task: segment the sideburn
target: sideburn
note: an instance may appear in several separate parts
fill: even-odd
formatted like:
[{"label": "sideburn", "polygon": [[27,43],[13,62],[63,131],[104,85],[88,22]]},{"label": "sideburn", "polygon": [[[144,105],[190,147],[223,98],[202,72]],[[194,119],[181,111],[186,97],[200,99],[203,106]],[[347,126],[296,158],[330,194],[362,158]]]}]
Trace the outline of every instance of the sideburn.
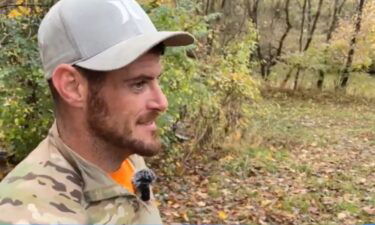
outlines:
[{"label": "sideburn", "polygon": [[[98,137],[107,143],[109,143],[117,147],[123,148],[124,146],[123,136],[119,136],[116,130],[110,126],[107,121],[109,120],[110,115],[107,103],[105,101],[100,95],[100,89],[96,88],[90,88],[89,91],[88,102],[87,117],[89,128],[93,135]],[[131,135],[131,131],[127,131],[126,135]]]}]

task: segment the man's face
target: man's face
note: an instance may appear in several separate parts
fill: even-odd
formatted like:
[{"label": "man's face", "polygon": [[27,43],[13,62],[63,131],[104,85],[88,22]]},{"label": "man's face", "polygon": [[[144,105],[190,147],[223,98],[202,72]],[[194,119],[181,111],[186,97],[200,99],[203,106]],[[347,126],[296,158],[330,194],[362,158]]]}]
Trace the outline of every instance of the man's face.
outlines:
[{"label": "man's face", "polygon": [[94,137],[104,142],[108,146],[112,146],[117,148],[123,149],[125,153],[135,153],[144,156],[150,156],[154,155],[160,151],[161,145],[158,137],[157,137],[155,120],[161,112],[166,110],[168,103],[166,98],[160,88],[158,81],[162,69],[160,61],[160,56],[156,54],[147,53],[125,67],[108,73],[100,89],[96,91],[91,90],[89,94],[87,109],[87,121],[90,131]]}]

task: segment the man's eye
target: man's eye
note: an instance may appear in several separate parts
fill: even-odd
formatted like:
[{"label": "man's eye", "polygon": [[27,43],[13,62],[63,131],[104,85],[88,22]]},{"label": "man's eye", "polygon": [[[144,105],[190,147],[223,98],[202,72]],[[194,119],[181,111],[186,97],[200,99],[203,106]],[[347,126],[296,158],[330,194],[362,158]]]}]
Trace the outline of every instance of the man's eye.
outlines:
[{"label": "man's eye", "polygon": [[133,83],[132,86],[131,86],[134,91],[141,91],[145,88],[146,84],[146,81],[138,81],[140,82]]}]

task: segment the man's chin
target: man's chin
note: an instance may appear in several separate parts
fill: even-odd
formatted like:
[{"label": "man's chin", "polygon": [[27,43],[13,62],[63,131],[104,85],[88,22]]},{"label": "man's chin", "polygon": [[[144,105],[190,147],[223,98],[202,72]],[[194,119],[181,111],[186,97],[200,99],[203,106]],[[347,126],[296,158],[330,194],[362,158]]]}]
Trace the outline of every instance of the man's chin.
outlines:
[{"label": "man's chin", "polygon": [[159,148],[147,148],[139,149],[135,149],[134,153],[144,157],[151,157],[156,155],[160,152],[162,151],[161,147]]},{"label": "man's chin", "polygon": [[159,140],[154,140],[150,142],[139,141],[135,141],[132,149],[133,150],[132,152],[141,156],[147,157],[151,157],[156,155],[160,152],[162,151],[162,146]]}]

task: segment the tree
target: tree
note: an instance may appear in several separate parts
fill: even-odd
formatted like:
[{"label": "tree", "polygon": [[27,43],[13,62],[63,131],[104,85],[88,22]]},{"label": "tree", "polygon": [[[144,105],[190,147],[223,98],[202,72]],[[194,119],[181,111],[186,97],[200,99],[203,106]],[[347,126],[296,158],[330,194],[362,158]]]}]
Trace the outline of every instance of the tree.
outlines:
[{"label": "tree", "polygon": [[[323,4],[323,0],[319,0],[319,1],[316,14],[315,15],[311,29],[310,30],[308,26],[308,37],[305,45],[302,50],[302,43],[303,35],[304,23],[302,22],[301,26],[300,51],[302,51],[304,52],[309,49],[311,43],[313,39],[313,38],[321,12],[322,4]],[[295,77],[295,79],[293,89],[296,90],[298,86],[298,84],[300,73],[301,68],[299,67],[298,66],[297,71]],[[304,18],[304,9],[302,17]],[[311,8],[311,4],[309,4],[309,8]],[[306,0],[305,0],[305,4],[304,5],[306,4]],[[311,11],[310,9],[307,11]]]},{"label": "tree", "polygon": [[355,30],[350,42],[350,46],[346,61],[345,66],[340,75],[340,84],[339,88],[344,89],[347,87],[348,82],[350,74],[349,70],[352,65],[354,53],[355,53],[355,48],[357,40],[358,33],[360,32],[361,28],[362,17],[363,7],[365,3],[365,0],[359,0],[359,4],[358,4],[356,20],[355,26]]},{"label": "tree", "polygon": [[[256,51],[257,60],[259,61],[261,75],[264,80],[268,80],[272,67],[276,65],[282,56],[285,45],[286,39],[290,33],[292,26],[290,19],[290,0],[286,0],[283,7],[282,1],[276,1],[276,3],[269,6],[264,6],[266,9],[270,6],[271,13],[267,13],[273,15],[270,19],[269,26],[261,25],[263,26],[256,25],[259,30],[261,38],[258,39],[258,45]],[[269,37],[273,35],[273,37],[277,37],[276,32],[274,32],[278,29],[284,29],[284,31],[281,31],[281,35],[277,38],[262,38],[262,35]],[[282,26],[278,26],[278,20],[281,20],[282,18],[280,11],[284,13],[285,18],[284,19],[285,28]]]},{"label": "tree", "polygon": [[[326,41],[328,43],[329,43],[332,37],[332,34],[336,28],[337,27],[338,19],[341,13],[343,7],[346,1],[347,0],[342,0],[340,3],[340,0],[334,0],[333,5],[333,13],[331,17],[331,20],[329,28],[327,32]],[[319,77],[316,84],[318,89],[321,90],[323,89],[323,85],[325,76],[325,72],[323,70],[319,70]],[[324,51],[328,50],[325,47]]]}]

